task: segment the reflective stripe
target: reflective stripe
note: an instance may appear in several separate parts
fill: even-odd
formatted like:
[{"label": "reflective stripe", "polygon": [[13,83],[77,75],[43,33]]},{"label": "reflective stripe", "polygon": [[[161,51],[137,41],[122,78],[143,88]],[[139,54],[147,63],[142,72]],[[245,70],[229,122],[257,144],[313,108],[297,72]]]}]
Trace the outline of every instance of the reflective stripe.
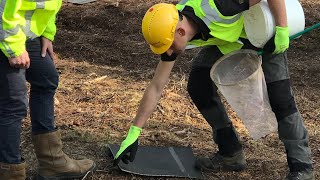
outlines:
[{"label": "reflective stripe", "polygon": [[236,15],[236,16],[230,19],[224,19],[219,16],[219,14],[216,9],[214,9],[210,6],[209,1],[210,0],[202,0],[201,6],[206,15],[202,20],[204,21],[207,26],[208,26],[212,23],[210,22],[217,22],[227,24],[231,24],[235,22],[240,19],[241,15],[241,13]]},{"label": "reflective stripe", "polygon": [[0,30],[0,41],[3,41],[10,36],[13,35],[17,34],[19,30],[19,26],[17,24],[16,27],[12,29],[8,30]]},{"label": "reflective stripe", "polygon": [[36,8],[39,9],[44,9],[45,7],[45,2],[43,1],[41,2],[36,2]]},{"label": "reflective stripe", "polygon": [[15,57],[15,55],[11,48],[10,48],[6,42],[0,42],[5,49],[5,50],[9,55],[11,57]]},{"label": "reflective stripe", "polygon": [[192,45],[187,45],[185,49],[187,49],[185,50],[196,48],[200,46]]},{"label": "reflective stripe", "polygon": [[[215,9],[210,6],[209,1],[210,0],[202,0],[201,3],[201,7],[205,15],[202,19],[207,26],[209,27],[212,22],[215,22],[227,24],[231,24],[235,22],[241,18],[242,13],[237,14],[237,15],[230,19],[226,19],[222,18],[219,16],[219,12]],[[177,4],[184,5],[189,1],[187,0],[182,0]]]},{"label": "reflective stripe", "polygon": [[27,26],[23,27],[22,28],[25,34],[28,38],[33,39],[39,36],[36,35],[36,34],[31,31],[31,22],[32,16],[34,12],[34,10],[29,10],[31,11],[26,11],[25,15],[26,25]]},{"label": "reflective stripe", "polygon": [[49,0],[27,0],[30,2],[35,2],[36,4],[36,9],[44,9],[45,7],[45,2],[47,1],[51,1]]},{"label": "reflective stripe", "polygon": [[5,4],[6,0],[2,0],[0,6],[0,17],[1,15],[0,23],[0,41],[3,41],[4,39],[5,33],[3,29],[3,24],[2,20],[4,9]]},{"label": "reflective stripe", "polygon": [[178,4],[182,5],[186,4],[188,0],[181,0]]}]

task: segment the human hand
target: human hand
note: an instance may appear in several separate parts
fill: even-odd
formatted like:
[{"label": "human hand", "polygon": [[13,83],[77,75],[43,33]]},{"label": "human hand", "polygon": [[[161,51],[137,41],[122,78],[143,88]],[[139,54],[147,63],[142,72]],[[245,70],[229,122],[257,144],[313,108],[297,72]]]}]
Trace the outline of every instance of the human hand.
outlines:
[{"label": "human hand", "polygon": [[274,54],[278,54],[282,53],[288,49],[289,47],[289,41],[290,43],[289,36],[289,28],[287,27],[281,27],[277,26],[276,29],[275,40],[274,38],[275,45],[275,49],[273,53]]},{"label": "human hand", "polygon": [[30,59],[27,51],[24,51],[20,56],[16,57],[11,57],[7,59],[9,59],[9,63],[11,67],[24,69],[28,69],[30,66]]},{"label": "human hand", "polygon": [[289,47],[290,40],[289,37],[289,27],[284,27],[276,26],[276,33],[267,43],[263,48],[263,50],[269,52],[273,54],[278,54],[282,53],[288,49]]},{"label": "human hand", "polygon": [[48,39],[44,37],[41,37],[42,47],[41,55],[43,58],[44,56],[45,58],[47,51],[49,55],[52,59],[54,62],[54,57],[53,46],[52,41],[51,41]]},{"label": "human hand", "polygon": [[276,26],[276,32],[274,37],[268,41],[266,45],[265,45],[263,49],[268,52],[275,54],[279,54],[285,52],[289,47],[290,40],[289,37],[289,29],[288,27],[284,27]]},{"label": "human hand", "polygon": [[[138,138],[142,129],[136,126],[134,126],[132,125],[129,130],[126,138],[121,144],[120,148],[116,155],[114,159],[113,166],[117,165],[120,161],[121,160],[126,164],[128,164],[128,160],[132,163],[134,159],[138,148]],[[127,154],[131,153],[130,154],[130,155]]]}]

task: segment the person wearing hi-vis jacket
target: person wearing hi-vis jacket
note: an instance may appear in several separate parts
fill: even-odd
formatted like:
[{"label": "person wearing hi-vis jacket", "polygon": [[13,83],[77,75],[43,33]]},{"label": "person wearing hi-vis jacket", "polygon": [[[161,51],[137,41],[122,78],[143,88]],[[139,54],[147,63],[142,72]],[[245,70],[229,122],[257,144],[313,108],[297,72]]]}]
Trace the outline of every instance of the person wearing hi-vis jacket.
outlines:
[{"label": "person wearing hi-vis jacket", "polygon": [[[195,166],[204,171],[217,171],[221,170],[232,171],[240,171],[246,169],[247,165],[241,142],[228,116],[217,92],[217,88],[210,78],[210,70],[213,64],[222,56],[240,49],[251,49],[258,50],[247,39],[244,27],[244,17],[242,13],[250,7],[260,2],[260,0],[181,0],[177,5],[162,3],[156,4],[148,9],[142,21],[142,31],[145,39],[154,53],[159,54],[161,59],[157,66],[152,80],[145,91],[132,125],[129,130],[126,138],[121,144],[120,148],[115,157],[114,164],[118,164],[121,160],[126,163],[133,161],[138,147],[138,138],[143,127],[157,105],[164,87],[167,83],[176,58],[180,54],[184,52],[187,45],[192,45],[197,47],[204,46],[193,59],[193,63],[189,76],[187,90],[195,105],[212,128],[214,141],[218,146],[218,151],[210,158],[200,158],[196,160]],[[275,35],[263,48],[265,52],[262,58],[262,67],[265,75],[270,103],[278,122],[278,129],[279,137],[284,144],[287,156],[287,161],[290,171],[285,178],[289,180],[297,179],[310,180],[314,179],[311,155],[311,151],[308,144],[308,133],[305,127],[301,116],[296,106],[289,78],[286,52],[289,46],[289,31],[284,0],[267,0],[276,22]]]},{"label": "person wearing hi-vis jacket", "polygon": [[62,145],[60,133],[55,127],[54,118],[54,97],[59,80],[58,72],[56,70],[53,60],[54,56],[53,51],[52,42],[56,33],[56,24],[55,26],[56,15],[62,5],[62,0],[1,0],[0,3],[0,71],[0,180],[26,180],[26,164],[20,153],[20,136],[22,119],[26,117],[27,113],[27,90],[26,81],[30,82],[30,90],[29,103],[32,128],[32,141],[38,162],[38,166],[37,179],[52,179],[79,178],[84,176],[95,167],[95,163],[91,160],[87,159],[79,160],[74,160],[68,157],[62,150]]}]

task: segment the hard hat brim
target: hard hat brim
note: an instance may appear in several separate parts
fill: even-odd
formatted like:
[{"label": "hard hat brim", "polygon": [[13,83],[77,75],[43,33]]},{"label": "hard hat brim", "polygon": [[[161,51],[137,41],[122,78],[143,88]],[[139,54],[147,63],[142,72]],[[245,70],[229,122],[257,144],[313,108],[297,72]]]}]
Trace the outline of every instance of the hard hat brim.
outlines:
[{"label": "hard hat brim", "polygon": [[155,47],[151,45],[150,46],[151,49],[153,53],[158,54],[162,54],[169,50],[169,49],[172,44],[173,43],[169,44],[159,47]]}]

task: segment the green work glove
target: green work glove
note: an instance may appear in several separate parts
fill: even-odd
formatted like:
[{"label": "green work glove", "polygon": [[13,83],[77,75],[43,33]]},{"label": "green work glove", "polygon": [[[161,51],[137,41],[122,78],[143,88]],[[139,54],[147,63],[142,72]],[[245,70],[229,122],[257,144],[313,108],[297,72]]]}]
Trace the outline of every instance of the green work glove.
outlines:
[{"label": "green work glove", "polygon": [[279,54],[285,52],[289,47],[289,41],[290,43],[289,34],[289,29],[288,27],[284,27],[276,26],[276,32],[274,37],[268,41],[266,45],[265,45],[263,49],[268,52],[275,54]]},{"label": "green work glove", "polygon": [[[121,144],[120,148],[116,155],[114,159],[113,165],[117,165],[120,161],[121,160],[126,164],[128,164],[128,159],[131,163],[134,159],[138,148],[138,138],[142,129],[136,126],[134,126],[132,125],[129,130],[126,138]],[[127,154],[131,153],[130,154],[130,155]]]},{"label": "green work glove", "polygon": [[289,28],[287,27],[282,27],[276,26],[276,32],[274,41],[275,43],[275,49],[273,53],[274,54],[278,54],[282,53],[288,49],[289,47]]}]

